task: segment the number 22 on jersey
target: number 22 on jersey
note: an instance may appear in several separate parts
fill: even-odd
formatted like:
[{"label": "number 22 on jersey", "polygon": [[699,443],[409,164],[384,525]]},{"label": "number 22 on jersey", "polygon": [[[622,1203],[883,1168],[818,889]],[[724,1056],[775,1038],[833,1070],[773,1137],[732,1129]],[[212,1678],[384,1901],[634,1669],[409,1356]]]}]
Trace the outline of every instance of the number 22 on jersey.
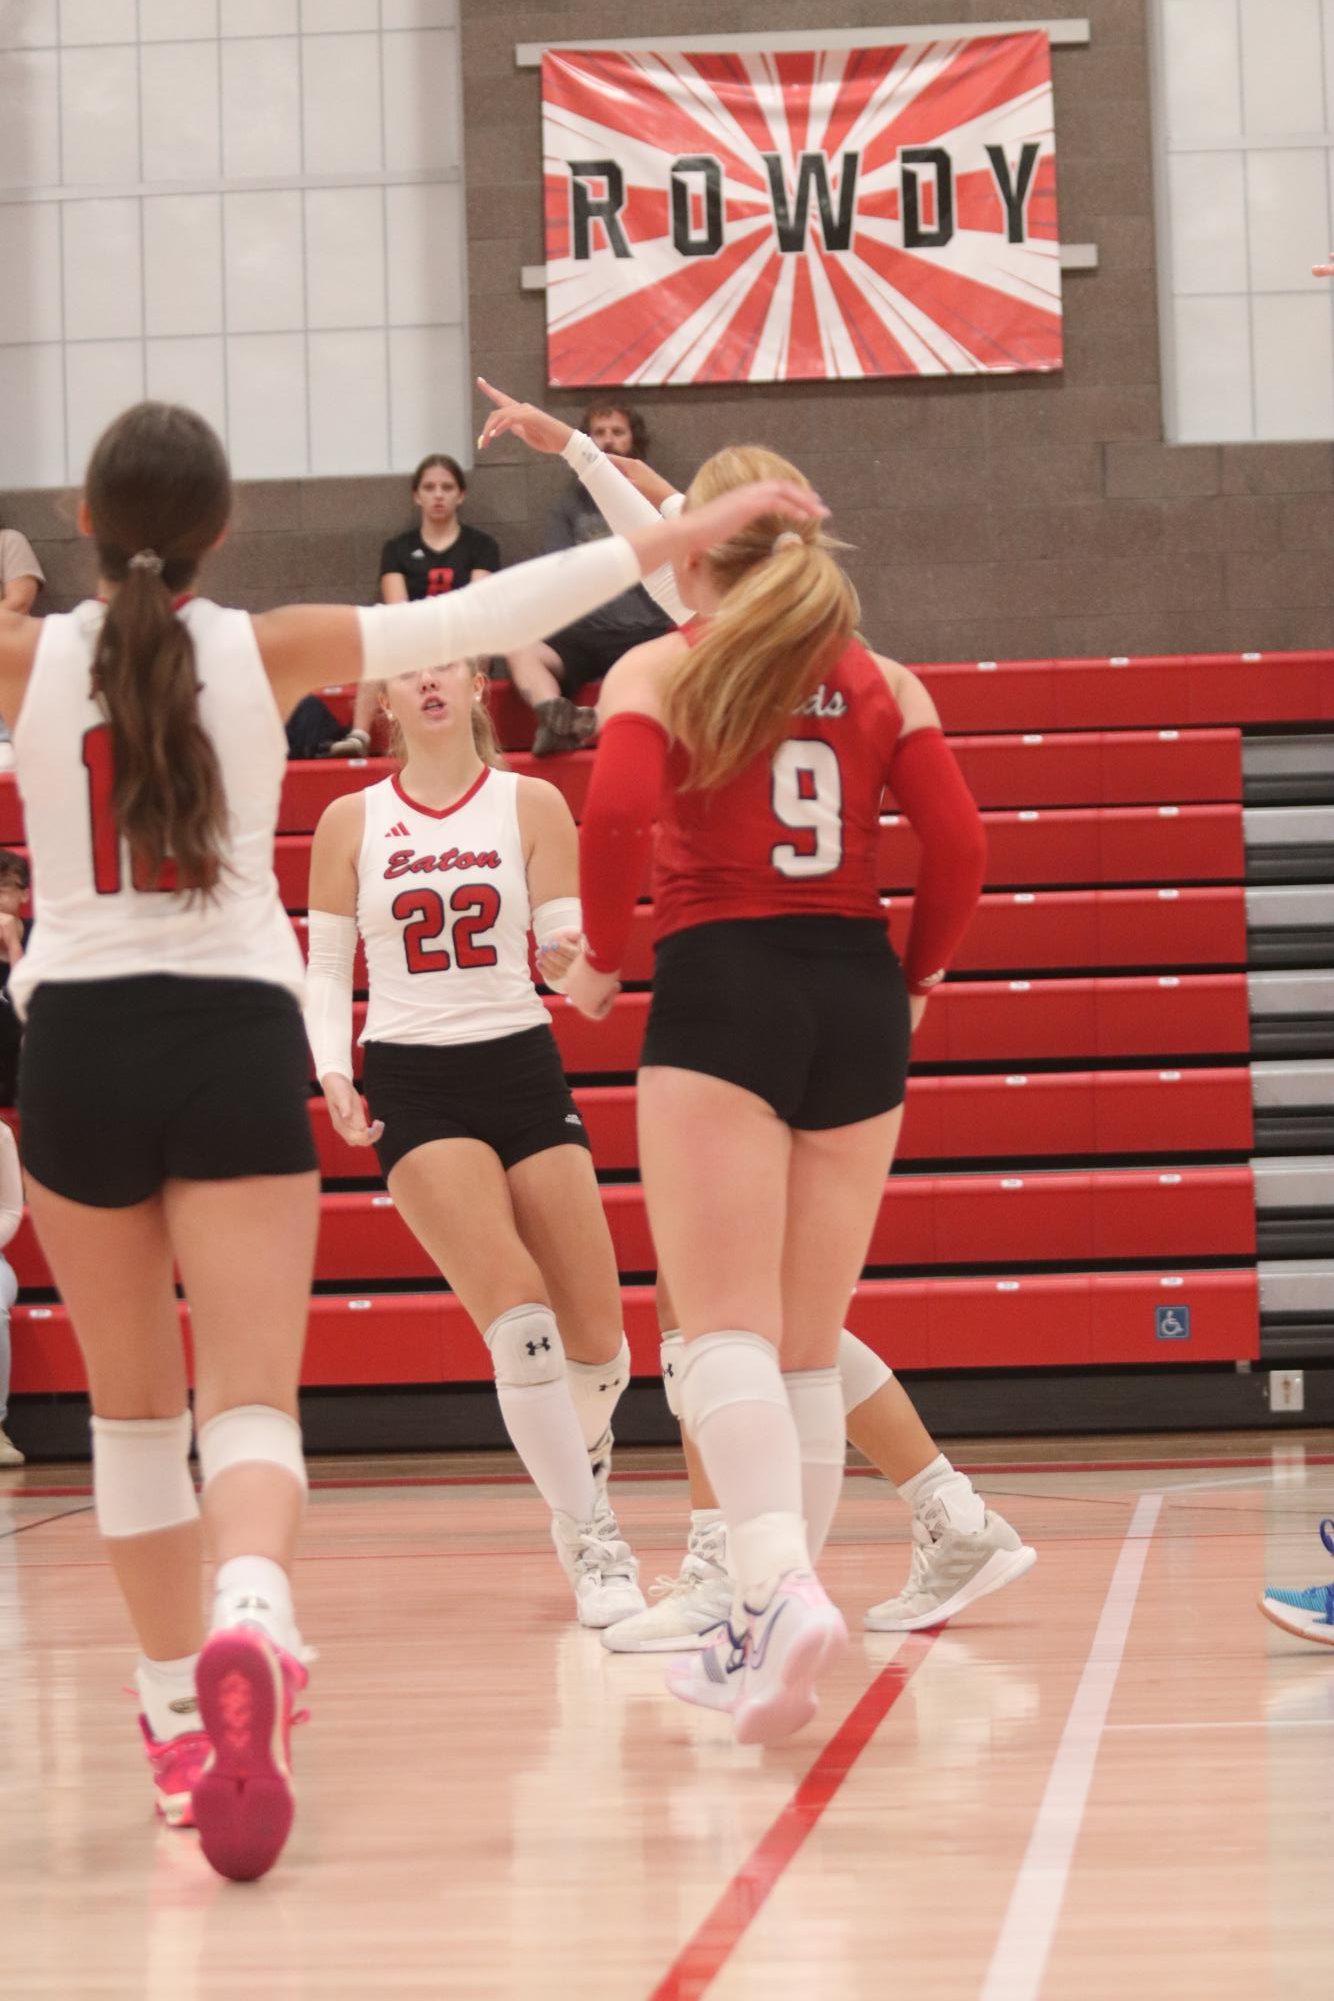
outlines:
[{"label": "number 22 on jersey", "polygon": [[[447,914],[444,896],[436,889],[418,888],[400,892],[392,903],[392,916],[404,924],[403,944],[407,969],[412,975],[448,971],[452,965],[463,971],[494,967],[499,962],[495,945],[479,943],[481,936],[495,927],[501,908],[500,894],[492,884],[480,883],[456,887],[449,897]],[[450,949],[437,943],[448,926],[450,913],[453,918]]]},{"label": "number 22 on jersey", "polygon": [[842,778],[837,752],[824,740],[788,738],[778,747],[771,766],[771,803],[775,818],[797,836],[793,841],[775,843],[770,853],[773,866],[785,877],[804,880],[836,872],[843,859]]}]

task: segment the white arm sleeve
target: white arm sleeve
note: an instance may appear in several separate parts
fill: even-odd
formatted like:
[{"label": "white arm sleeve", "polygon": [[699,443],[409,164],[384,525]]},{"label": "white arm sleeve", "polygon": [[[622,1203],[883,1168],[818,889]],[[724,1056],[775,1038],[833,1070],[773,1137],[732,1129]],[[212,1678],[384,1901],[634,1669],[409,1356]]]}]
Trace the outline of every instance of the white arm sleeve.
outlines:
[{"label": "white arm sleeve", "polygon": [[[684,497],[674,496],[665,503],[661,515],[585,434],[575,430],[561,453],[599,508],[613,535],[627,535],[679,513]],[[662,610],[677,624],[683,623],[691,616],[679,596],[672,568],[668,564],[644,577],[642,584]],[[673,499],[679,504],[668,515]]]},{"label": "white arm sleeve", "polygon": [[411,603],[358,608],[363,648],[362,679],[381,680],[478,655],[507,653],[565,627],[641,581],[636,553],[623,538],[616,536],[535,559],[448,593]]},{"label": "white arm sleeve", "polygon": [[352,1037],[353,969],[357,938],[356,919],[311,909],[308,919],[308,964],[304,1018],[318,1080],[333,1072],[353,1080]]},{"label": "white arm sleeve", "polygon": [[4,1129],[0,1131],[0,1247],[7,1246],[16,1233],[22,1220],[24,1201],[23,1185],[17,1146],[11,1129],[7,1123],[0,1122]]},{"label": "white arm sleeve", "polygon": [[[550,899],[536,906],[532,912],[532,930],[539,949],[558,930],[572,929],[582,937],[582,914],[581,899],[577,896]],[[565,977],[553,976],[547,969],[539,967],[543,983],[554,992],[562,995],[565,990]]]}]

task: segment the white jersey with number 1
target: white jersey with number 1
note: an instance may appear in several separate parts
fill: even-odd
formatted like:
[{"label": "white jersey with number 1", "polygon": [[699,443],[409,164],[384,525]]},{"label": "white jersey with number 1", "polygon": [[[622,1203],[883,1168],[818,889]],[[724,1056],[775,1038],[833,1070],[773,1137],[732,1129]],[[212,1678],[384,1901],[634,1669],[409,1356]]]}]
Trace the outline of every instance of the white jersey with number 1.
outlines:
[{"label": "white jersey with number 1", "polygon": [[32,866],[35,922],[27,951],[11,977],[9,991],[20,1011],[41,982],[102,980],[153,974],[250,979],[279,984],[301,999],[305,976],[295,934],[281,904],[273,869],[274,834],[288,751],[285,734],[248,615],[196,597],[178,611],[194,642],[201,722],[217,753],[227,808],[223,872],[214,896],[189,896],[169,886],[141,890],[112,817],[112,733],[91,689],[92,661],[105,606],[92,601],[44,620],[26,692],[12,735]]},{"label": "white jersey with number 1", "polygon": [[365,943],[370,999],[362,1042],[457,1044],[495,1039],[546,1024],[549,1015],[532,982],[529,960],[530,903],[518,813],[518,776],[488,767],[454,807],[438,811],[419,805],[393,776],[363,791],[364,821],[358,864],[357,924]]}]

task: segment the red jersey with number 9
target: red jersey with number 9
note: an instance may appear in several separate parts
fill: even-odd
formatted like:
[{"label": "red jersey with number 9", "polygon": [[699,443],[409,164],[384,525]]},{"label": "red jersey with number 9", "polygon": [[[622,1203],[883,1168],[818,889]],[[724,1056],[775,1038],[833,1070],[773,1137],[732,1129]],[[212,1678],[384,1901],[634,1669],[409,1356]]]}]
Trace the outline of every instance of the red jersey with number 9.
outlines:
[{"label": "red jersey with number 9", "polygon": [[904,721],[882,671],[866,648],[853,640],[839,657],[792,723],[787,737],[772,754],[756,759],[718,788],[685,790],[690,758],[680,744],[673,745],[659,815],[653,874],[655,939],[707,922],[804,914],[883,919],[877,879],[881,801]]}]

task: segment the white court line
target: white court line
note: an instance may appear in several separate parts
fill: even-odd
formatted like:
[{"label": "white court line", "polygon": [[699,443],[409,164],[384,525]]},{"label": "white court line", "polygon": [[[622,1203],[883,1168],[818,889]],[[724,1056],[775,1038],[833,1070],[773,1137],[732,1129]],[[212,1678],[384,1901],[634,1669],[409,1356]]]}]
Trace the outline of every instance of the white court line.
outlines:
[{"label": "white court line", "polygon": [[980,1995],[980,2001],[1037,2001],[1054,1938],[1111,1700],[1119,1674],[1152,1537],[1164,1501],[1161,1492],[1139,1498],[1110,1582],[1094,1638],[1049,1775],[1047,1784]]},{"label": "white court line", "polygon": [[1263,1483],[1273,1483],[1277,1469],[1271,1467],[1266,1469],[1253,1469],[1243,1474],[1183,1483],[1164,1487],[1164,1498],[1170,1499],[1182,1493],[1197,1492]]},{"label": "white court line", "polygon": [[1234,1721],[1212,1721],[1190,1720],[1178,1722],[1138,1722],[1112,1723],[1105,1726],[1107,1733],[1168,1731],[1175,1734],[1184,1731],[1218,1730],[1334,1728],[1334,1717],[1292,1719],[1264,1718]]}]

